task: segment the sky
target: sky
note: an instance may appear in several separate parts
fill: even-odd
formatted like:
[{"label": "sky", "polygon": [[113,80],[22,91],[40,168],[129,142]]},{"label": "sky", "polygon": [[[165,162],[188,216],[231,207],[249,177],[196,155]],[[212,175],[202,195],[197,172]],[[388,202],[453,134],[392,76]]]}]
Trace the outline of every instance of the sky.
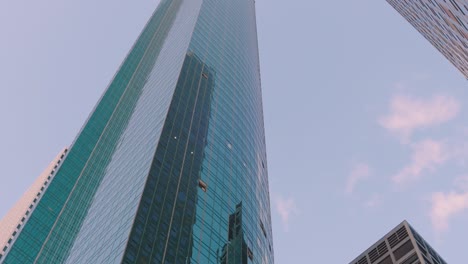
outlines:
[{"label": "sky", "polygon": [[[405,219],[451,264],[465,263],[468,253],[460,249],[466,244],[468,213],[468,93],[466,79],[428,42],[384,0],[328,1],[293,0],[256,0],[257,17],[274,241],[275,263],[348,263],[395,226]],[[20,0],[12,1],[0,0],[0,80],[0,116],[2,123],[0,133],[0,165],[3,169],[0,180],[0,213],[1,218],[61,149],[71,143],[159,1],[100,0],[64,1],[55,0],[33,1]]]}]

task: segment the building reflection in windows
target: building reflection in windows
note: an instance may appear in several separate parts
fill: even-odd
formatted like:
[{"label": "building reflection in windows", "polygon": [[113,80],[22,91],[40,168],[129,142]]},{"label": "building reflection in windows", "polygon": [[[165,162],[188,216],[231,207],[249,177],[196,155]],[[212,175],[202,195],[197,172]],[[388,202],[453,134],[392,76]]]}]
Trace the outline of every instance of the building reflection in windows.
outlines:
[{"label": "building reflection in windows", "polygon": [[240,203],[236,205],[236,209],[234,213],[229,216],[228,242],[227,242],[218,253],[219,255],[219,263],[222,264],[248,264],[248,259],[253,260],[253,253],[246,243],[244,236],[244,231],[242,225],[242,201]]}]

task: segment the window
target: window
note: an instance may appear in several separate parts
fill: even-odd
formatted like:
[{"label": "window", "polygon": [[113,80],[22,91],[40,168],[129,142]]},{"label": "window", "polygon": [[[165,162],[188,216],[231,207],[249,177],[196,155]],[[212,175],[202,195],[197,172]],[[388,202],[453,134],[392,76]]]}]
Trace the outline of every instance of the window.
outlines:
[{"label": "window", "polygon": [[387,257],[378,263],[379,264],[393,264],[393,262],[390,256],[387,256]]},{"label": "window", "polygon": [[403,244],[393,252],[396,260],[398,260],[400,259],[413,249],[414,247],[411,241],[412,240],[409,240]]},{"label": "window", "polygon": [[365,256],[363,257],[357,262],[354,264],[368,264],[367,257]]},{"label": "window", "polygon": [[415,262],[417,260],[419,260],[418,255],[415,253],[406,259],[404,259],[406,260],[400,263],[402,264],[411,264]]}]

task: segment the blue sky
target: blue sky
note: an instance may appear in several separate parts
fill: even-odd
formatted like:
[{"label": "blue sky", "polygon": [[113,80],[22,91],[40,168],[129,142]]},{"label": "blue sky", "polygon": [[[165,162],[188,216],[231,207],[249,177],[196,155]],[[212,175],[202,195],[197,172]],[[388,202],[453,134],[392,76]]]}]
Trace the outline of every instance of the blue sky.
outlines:
[{"label": "blue sky", "polygon": [[[384,0],[330,1],[297,0],[293,1],[256,0],[257,14],[272,210],[276,263],[347,263],[404,219],[408,220],[449,263],[464,263],[468,255],[461,248],[468,236],[468,123],[468,93],[466,79]],[[0,112],[2,123],[0,134],[0,159],[3,172],[0,177],[0,216],[4,215],[13,204],[61,149],[70,144],[159,1],[102,0],[62,1],[56,0],[32,1],[0,1],[0,30],[3,36],[0,46],[0,70],[2,77],[0,92]]]}]

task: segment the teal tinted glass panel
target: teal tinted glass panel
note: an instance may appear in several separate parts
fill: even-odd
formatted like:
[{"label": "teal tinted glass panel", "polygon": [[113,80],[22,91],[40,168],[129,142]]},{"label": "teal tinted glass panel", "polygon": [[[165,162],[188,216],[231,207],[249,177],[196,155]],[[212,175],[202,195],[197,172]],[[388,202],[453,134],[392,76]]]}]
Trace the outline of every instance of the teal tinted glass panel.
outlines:
[{"label": "teal tinted glass panel", "polygon": [[190,50],[199,56],[203,62],[216,72],[207,140],[201,174],[201,179],[209,186],[207,192],[199,191],[196,213],[196,218],[193,229],[193,247],[190,263],[273,263],[273,241],[271,227],[266,155],[264,132],[255,11],[255,2],[251,0],[225,1],[205,0],[190,44]]},{"label": "teal tinted glass panel", "polygon": [[105,263],[115,263],[121,260],[135,217],[156,149],[180,73],[190,39],[196,20],[200,6],[200,1],[172,1],[170,12],[165,14],[166,18],[173,17],[170,29],[166,36],[161,36],[156,33],[155,38],[162,38],[161,47],[156,48],[160,51],[155,63],[151,65],[151,71],[147,79],[137,105],[127,128],[118,143],[118,148],[114,153],[92,203],[66,263],[88,263],[92,262]]},{"label": "teal tinted glass panel", "polygon": [[[173,1],[167,0],[161,2],[108,88],[74,143],[68,156],[15,243],[5,259],[5,263],[60,263],[64,262],[87,215],[97,191],[106,175],[116,171],[121,174],[127,171],[108,167],[123,150],[118,151],[124,138],[130,130],[139,130],[135,125],[139,119],[141,127],[141,115],[136,115],[135,111],[143,101],[154,106],[153,109],[146,109],[146,117],[153,121],[144,123],[153,125],[144,130],[153,135],[153,139],[145,138],[152,143],[153,149],[145,153],[150,162],[157,144],[158,128],[160,133],[185,54],[197,15],[197,8],[186,4],[185,10],[190,10],[191,15],[181,14],[177,25],[186,31],[174,33],[173,26],[180,9],[182,1]],[[148,173],[149,163],[146,169],[141,166],[130,175]],[[165,47],[164,43],[171,38],[178,44]],[[135,205],[126,212],[136,211]],[[163,70],[154,71],[155,67],[171,72],[167,73]],[[134,190],[133,195],[138,196],[138,190]],[[159,98],[148,102],[148,98]],[[140,195],[144,184],[140,184]],[[127,218],[132,218],[131,214],[127,214]],[[132,156],[132,151],[126,155]],[[174,51],[168,51],[171,47]],[[126,220],[131,224],[132,220]]]},{"label": "teal tinted glass panel", "polygon": [[159,143],[138,212],[128,244],[123,263],[186,263],[191,254],[192,236],[192,229],[195,218],[196,201],[199,184],[200,172],[205,149],[214,79],[215,73],[200,61],[196,55],[189,52],[186,57]]},{"label": "teal tinted glass panel", "polygon": [[163,0],[147,25],[73,145],[67,158],[7,256],[7,263],[182,263],[273,263],[273,252],[259,68],[254,0]]}]

